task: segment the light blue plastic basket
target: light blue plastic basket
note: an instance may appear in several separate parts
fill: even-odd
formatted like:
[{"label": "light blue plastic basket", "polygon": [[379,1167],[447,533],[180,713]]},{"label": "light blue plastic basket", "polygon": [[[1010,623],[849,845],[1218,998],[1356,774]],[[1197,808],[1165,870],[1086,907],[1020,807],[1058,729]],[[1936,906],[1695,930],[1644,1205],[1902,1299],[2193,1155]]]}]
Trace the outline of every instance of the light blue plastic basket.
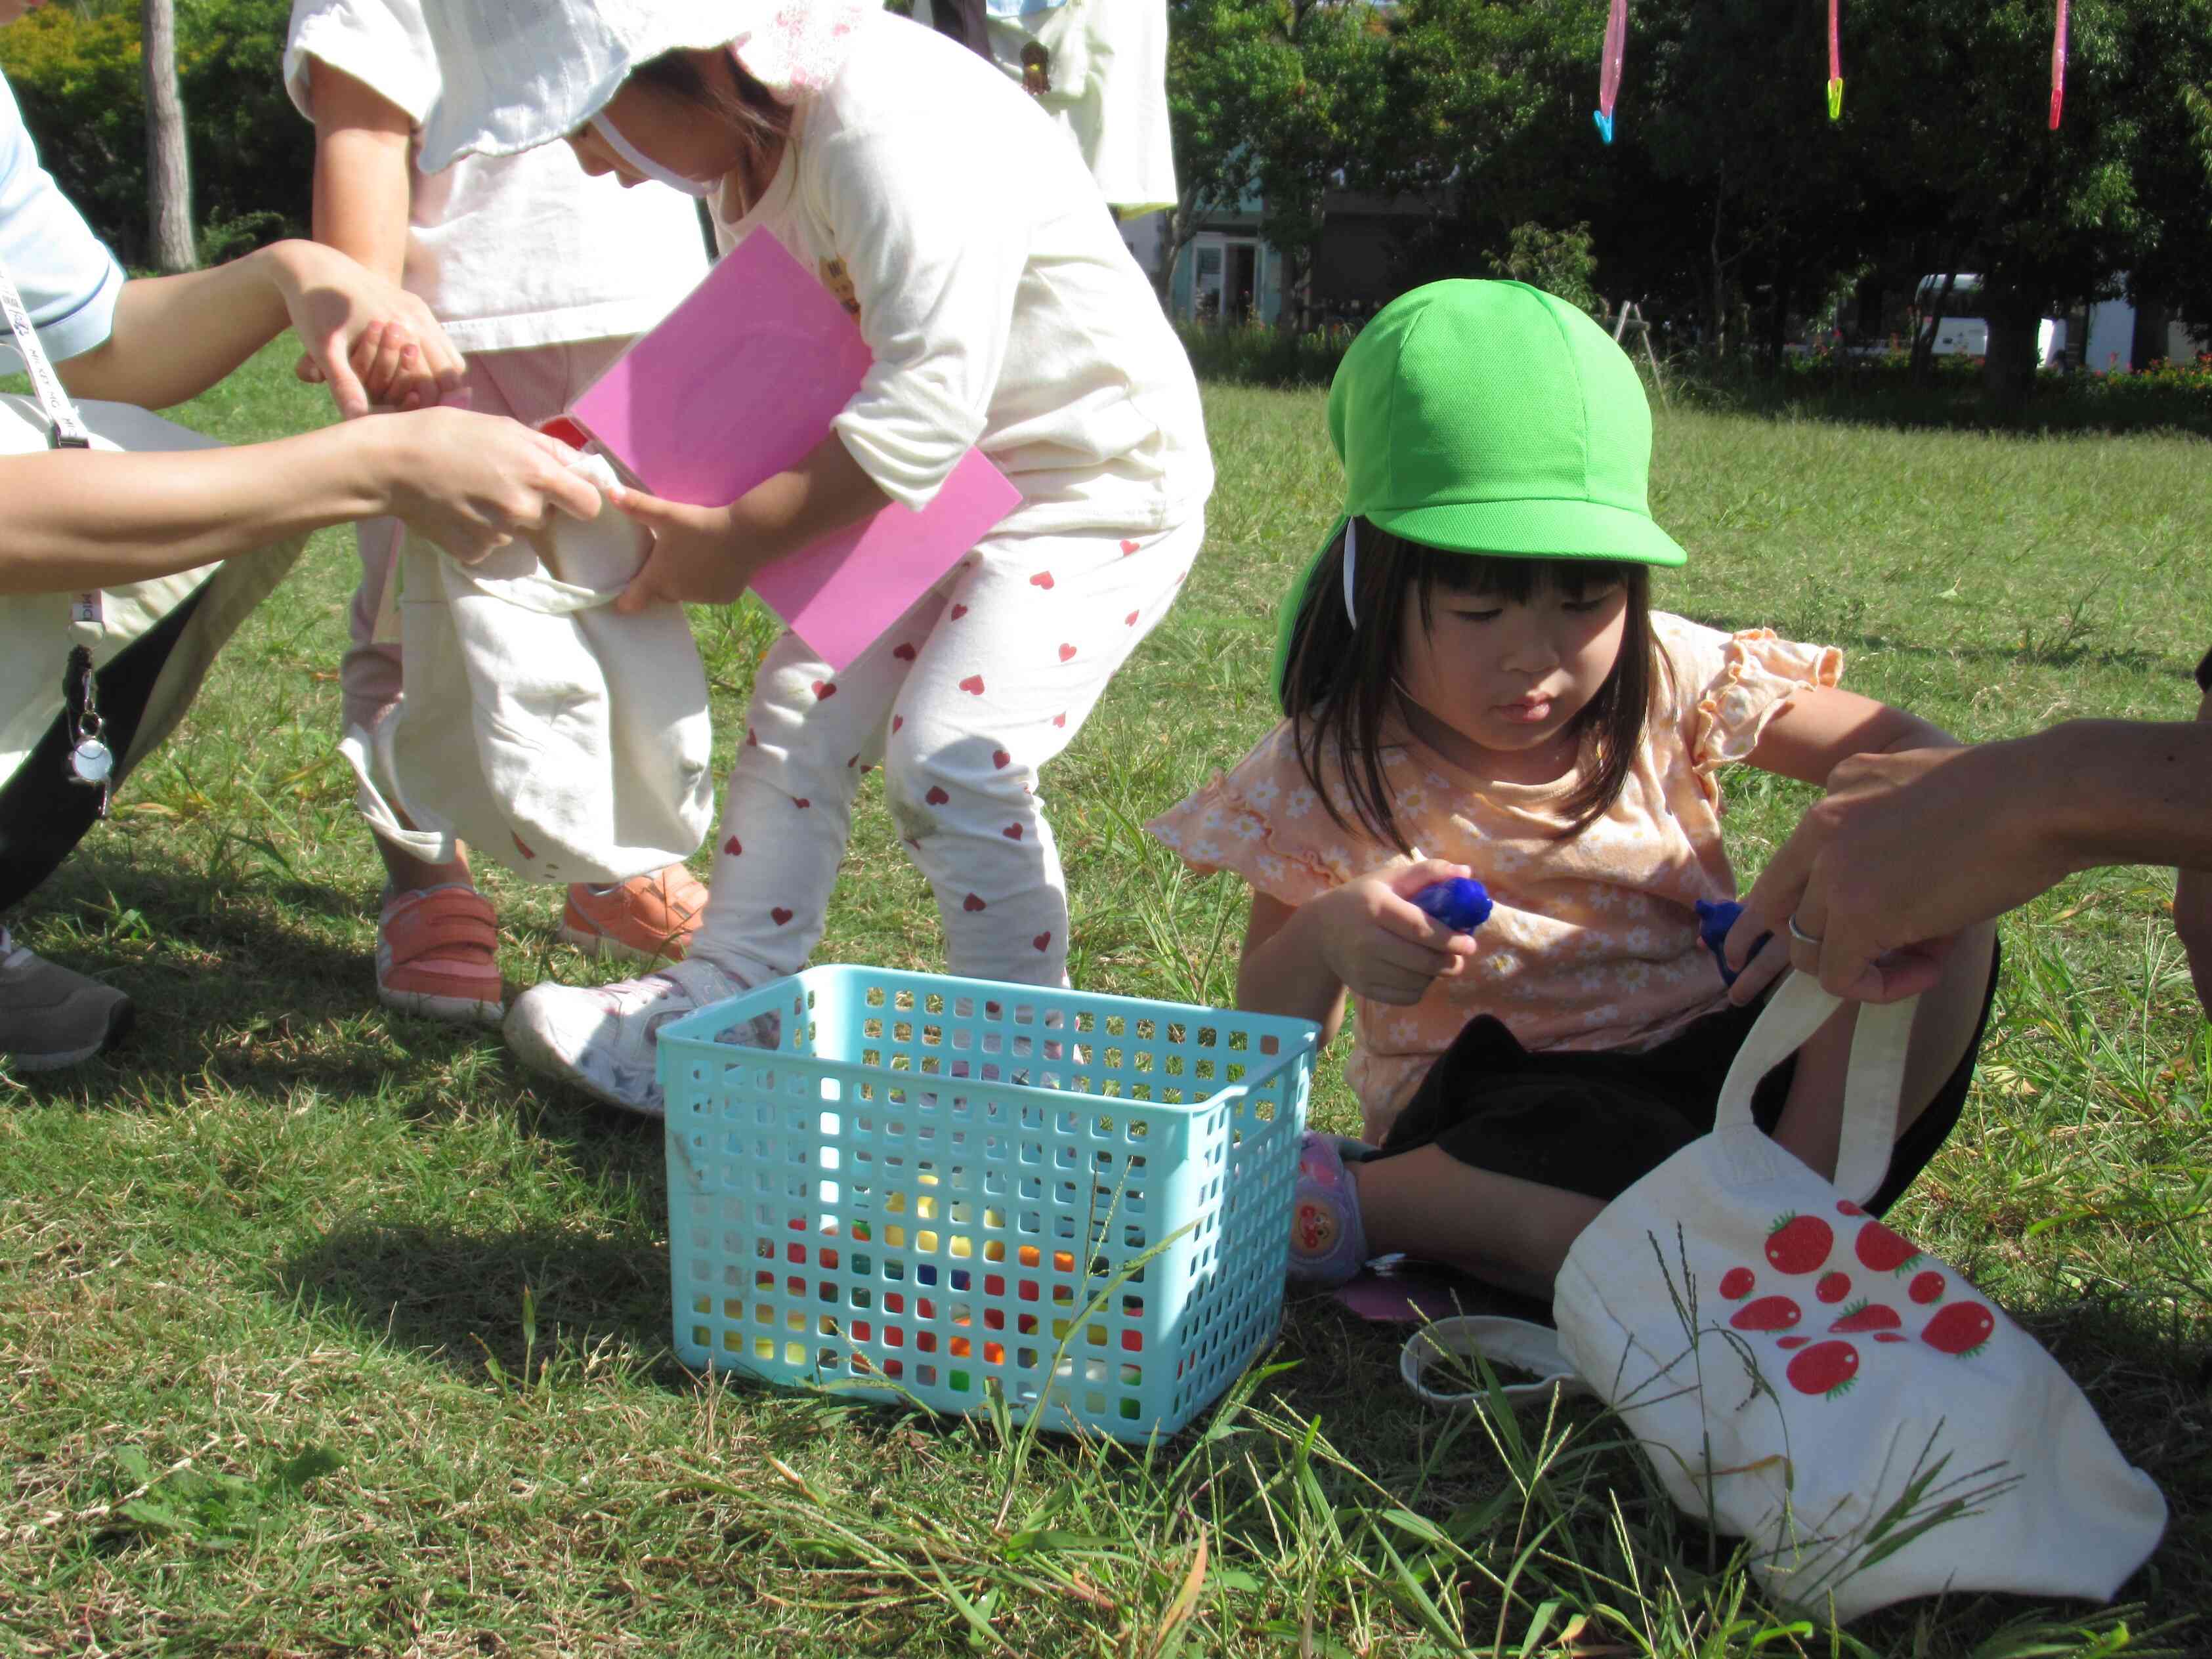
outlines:
[{"label": "light blue plastic basket", "polygon": [[[1294,1173],[1319,1033],[1308,1021],[857,966],[811,969],[667,1025],[657,1041],[665,1101],[675,1347],[686,1364],[725,1366],[773,1381],[912,1399],[952,1413],[981,1410],[995,1392],[1015,1416],[1133,1439],[1179,1430],[1217,1396],[1272,1336],[1279,1320]],[[775,1049],[738,1046],[737,1030],[762,1013],[781,1022]]]}]

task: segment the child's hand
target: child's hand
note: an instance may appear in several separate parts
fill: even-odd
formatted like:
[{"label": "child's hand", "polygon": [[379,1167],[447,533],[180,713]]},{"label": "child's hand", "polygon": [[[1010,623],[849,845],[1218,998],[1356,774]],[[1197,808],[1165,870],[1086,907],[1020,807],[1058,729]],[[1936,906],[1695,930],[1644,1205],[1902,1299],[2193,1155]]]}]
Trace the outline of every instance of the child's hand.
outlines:
[{"label": "child's hand", "polygon": [[609,497],[630,519],[653,532],[653,547],[646,562],[615,603],[617,612],[633,613],[659,602],[732,604],[744,594],[756,568],[734,548],[731,511],[726,507],[708,507],[670,501],[634,489],[617,487]]},{"label": "child's hand", "polygon": [[1424,860],[1361,878],[1313,902],[1322,956],[1331,971],[1355,994],[1390,1006],[1409,1006],[1420,1000],[1437,978],[1458,976],[1475,953],[1475,939],[1425,914],[1410,902],[1411,896],[1435,883],[1473,875],[1469,867],[1437,860]]},{"label": "child's hand", "polygon": [[285,241],[264,250],[276,289],[314,366],[300,377],[327,384],[341,416],[351,420],[378,407],[405,410],[428,407],[454,398],[464,388],[466,368],[423,301],[333,250],[307,242]]}]

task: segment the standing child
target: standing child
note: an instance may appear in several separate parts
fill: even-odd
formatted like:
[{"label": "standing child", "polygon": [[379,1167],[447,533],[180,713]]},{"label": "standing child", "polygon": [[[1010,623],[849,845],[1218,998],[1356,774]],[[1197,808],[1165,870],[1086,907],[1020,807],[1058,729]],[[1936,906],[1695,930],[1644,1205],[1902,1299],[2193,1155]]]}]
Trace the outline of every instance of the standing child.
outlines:
[{"label": "standing child", "polygon": [[[1573,1239],[1607,1200],[1711,1126],[1721,1083],[1784,952],[1766,949],[1730,993],[1699,940],[1695,902],[1729,899],[1735,885],[1720,834],[1717,769],[1734,761],[1817,784],[1850,756],[1953,742],[1918,718],[1837,689],[1840,654],[1754,630],[1727,635],[1650,609],[1650,570],[1686,556],[1648,515],[1649,411],[1638,379],[1622,352],[1580,311],[1520,283],[1449,281],[1415,289],[1378,313],[1345,356],[1328,400],[1330,434],[1348,474],[1347,507],[1285,611],[1276,678],[1287,719],[1246,757],[1150,826],[1197,870],[1233,869],[1254,889],[1237,990],[1240,1006],[1316,1019],[1333,1036],[1352,996],[1358,1015],[1347,1075],[1378,1152],[1310,1134],[1302,1157],[1291,1249],[1293,1277],[1340,1282],[1373,1255],[1399,1251],[1449,1263],[1509,1290],[1544,1297]],[[1917,1013],[1895,1155],[1874,1211],[1892,1204],[1948,1135],[1964,1101],[1994,984],[1993,933],[1966,933]],[[1759,1088],[1760,1126],[1810,1166],[1832,1172],[1854,1008],[1846,1008]],[[1496,908],[1476,936],[1458,933],[1408,902],[1431,883],[1471,874],[1488,885]]]},{"label": "standing child", "polygon": [[[717,3],[546,4],[526,33],[483,0],[434,9],[447,92],[431,122],[430,161],[569,139],[588,170],[705,189],[726,242],[770,233],[844,301],[875,356],[861,388],[808,458],[730,504],[687,507],[627,491],[617,501],[656,532],[656,546],[630,597],[734,602],[756,569],[891,502],[922,507],[971,446],[982,450],[1020,489],[1021,503],[949,576],[845,670],[836,673],[788,634],[762,662],[725,804],[708,909],[686,960],[640,980],[595,989],[538,986],[515,1002],[507,1032],[525,1062],[633,1110],[659,1111],[653,1037],[667,1018],[802,967],[820,937],[862,775],[879,762],[903,842],[934,888],[955,974],[1031,983],[1064,983],[1069,910],[1052,833],[1034,793],[1040,769],[1076,736],[1114,672],[1167,610],[1200,545],[1212,472],[1189,364],[1076,153],[1029,99],[972,52],[860,0],[718,0]],[[773,398],[774,387],[732,386],[732,397]]]},{"label": "standing child", "polygon": [[[561,412],[638,333],[658,321],[705,273],[705,246],[694,203],[659,186],[632,194],[586,176],[560,149],[508,160],[470,160],[433,177],[416,166],[420,126],[440,91],[420,0],[295,0],[283,73],[295,103],[316,125],[314,235],[422,298],[465,356],[471,407],[535,425]],[[386,1006],[435,1018],[498,1021],[504,1013],[495,912],[474,886],[464,853],[435,862],[377,836],[388,877],[378,927],[377,987]],[[611,888],[572,884],[563,909],[562,936],[585,950],[650,960],[680,957],[705,897],[700,884],[681,865]],[[404,670],[386,592],[399,553],[399,522],[377,518],[356,529],[362,572],[350,613],[352,642],[340,669],[344,727],[370,727],[400,699]]]}]

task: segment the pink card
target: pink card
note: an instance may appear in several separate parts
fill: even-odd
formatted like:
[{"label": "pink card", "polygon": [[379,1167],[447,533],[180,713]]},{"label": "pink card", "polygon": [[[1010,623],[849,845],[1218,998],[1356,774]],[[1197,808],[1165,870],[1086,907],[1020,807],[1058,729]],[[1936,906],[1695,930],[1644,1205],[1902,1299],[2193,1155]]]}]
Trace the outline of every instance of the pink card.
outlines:
[{"label": "pink card", "polygon": [[[772,235],[758,231],[735,247],[659,325],[634,343],[571,406],[572,417],[651,494],[695,504],[726,504],[805,457],[830,430],[830,422],[858,391],[872,360],[856,324],[835,298]],[[761,572],[754,589],[834,671],[843,670],[1019,502],[1019,493],[986,458],[971,449],[927,508],[918,514],[898,503]]]}]

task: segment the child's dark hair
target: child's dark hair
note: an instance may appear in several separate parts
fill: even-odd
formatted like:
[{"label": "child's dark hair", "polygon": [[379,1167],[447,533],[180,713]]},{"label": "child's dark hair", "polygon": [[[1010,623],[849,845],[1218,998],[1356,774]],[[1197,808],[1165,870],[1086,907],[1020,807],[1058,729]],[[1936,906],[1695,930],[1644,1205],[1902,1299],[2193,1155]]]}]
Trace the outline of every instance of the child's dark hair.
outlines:
[{"label": "child's dark hair", "polygon": [[700,72],[696,58],[687,50],[676,49],[647,61],[632,70],[632,77],[693,102],[724,118],[756,151],[764,151],[788,139],[792,112],[730,52],[720,54],[732,77],[728,86],[715,84]]},{"label": "child's dark hair", "polygon": [[1572,835],[1602,816],[1620,795],[1641,744],[1655,694],[1669,668],[1650,623],[1649,567],[1641,563],[1589,559],[1472,556],[1436,550],[1375,528],[1364,517],[1357,522],[1356,629],[1345,612],[1342,536],[1324,551],[1310,580],[1293,629],[1279,696],[1292,726],[1301,769],[1334,822],[1349,829],[1346,808],[1364,829],[1404,854],[1413,850],[1395,820],[1383,766],[1386,726],[1400,700],[1400,647],[1407,605],[1418,605],[1423,629],[1431,626],[1436,591],[1493,595],[1514,604],[1553,591],[1572,599],[1619,583],[1628,598],[1622,647],[1614,668],[1568,729],[1583,740],[1595,763],[1583,783],[1564,804]]}]

